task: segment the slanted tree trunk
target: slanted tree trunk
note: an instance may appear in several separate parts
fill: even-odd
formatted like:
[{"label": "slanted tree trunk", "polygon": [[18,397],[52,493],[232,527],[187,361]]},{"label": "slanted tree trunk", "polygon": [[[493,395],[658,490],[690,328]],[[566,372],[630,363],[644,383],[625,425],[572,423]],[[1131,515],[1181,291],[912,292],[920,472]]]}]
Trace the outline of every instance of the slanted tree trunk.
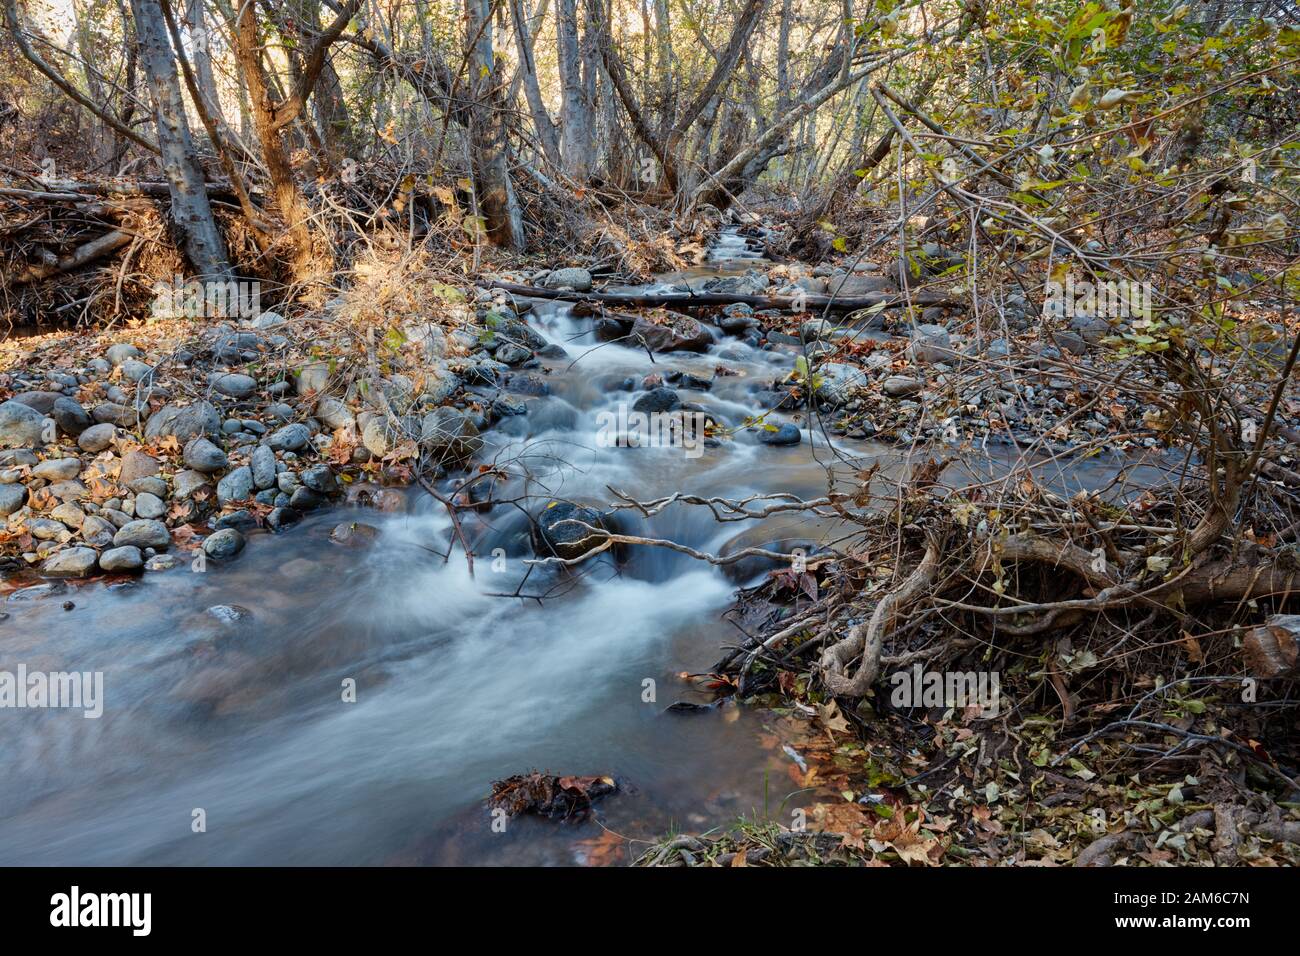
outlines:
[{"label": "slanted tree trunk", "polygon": [[469,84],[473,100],[469,126],[473,170],[479,205],[488,239],[496,245],[521,250],[525,247],[522,214],[510,176],[505,107],[500,95],[500,79],[493,56],[492,0],[466,0],[467,41],[471,44],[467,58],[470,74]]},{"label": "slanted tree trunk", "polygon": [[[528,13],[523,0],[509,0],[518,54],[520,79],[522,83],[540,149],[548,164],[557,168],[561,168],[561,153],[558,132],[541,96],[534,57],[534,41]],[[544,3],[542,9],[542,16],[546,12]]]},{"label": "slanted tree trunk", "polygon": [[214,219],[186,117],[175,61],[158,0],[131,0],[139,51],[139,61],[145,72],[154,105],[162,167],[170,188],[170,214],[190,264],[199,278],[223,281],[231,276],[226,246]]}]

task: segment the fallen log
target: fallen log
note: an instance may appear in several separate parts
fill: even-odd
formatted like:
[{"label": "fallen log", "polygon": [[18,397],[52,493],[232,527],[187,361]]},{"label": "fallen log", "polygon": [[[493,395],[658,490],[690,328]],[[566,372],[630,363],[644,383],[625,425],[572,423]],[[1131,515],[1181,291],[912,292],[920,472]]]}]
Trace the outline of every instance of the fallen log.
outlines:
[{"label": "fallen log", "polygon": [[131,233],[118,230],[114,230],[80,246],[69,255],[59,258],[56,262],[29,266],[13,275],[0,276],[0,285],[15,286],[43,280],[55,275],[74,270],[108,254],[131,242],[134,237]]},{"label": "fallen log", "polygon": [[878,293],[847,297],[808,294],[800,296],[770,296],[715,292],[664,293],[614,292],[582,292],[548,289],[516,283],[484,279],[476,283],[479,287],[507,292],[513,295],[535,298],[617,304],[644,307],[669,307],[677,309],[707,308],[743,303],[757,309],[795,310],[796,302],[806,311],[850,312],[872,308],[902,308],[910,306],[965,307],[963,303],[939,293],[916,292],[910,295]]},{"label": "fallen log", "polygon": [[1251,674],[1260,678],[1293,677],[1300,675],[1300,615],[1272,615],[1264,623],[1248,631],[1243,641],[1244,655]]}]

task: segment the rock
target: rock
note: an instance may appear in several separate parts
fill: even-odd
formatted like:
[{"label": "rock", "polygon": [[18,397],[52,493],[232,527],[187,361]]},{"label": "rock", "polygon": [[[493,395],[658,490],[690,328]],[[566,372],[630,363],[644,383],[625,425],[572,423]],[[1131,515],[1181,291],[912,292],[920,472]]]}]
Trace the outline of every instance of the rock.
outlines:
[{"label": "rock", "polygon": [[245,399],[254,395],[257,389],[257,382],[255,378],[244,374],[230,373],[226,374],[213,374],[209,380],[212,388],[219,393],[235,399]]},{"label": "rock", "polygon": [[1091,345],[1097,344],[1112,333],[1111,325],[1104,319],[1086,314],[1079,314],[1072,317],[1070,324],[1072,330],[1076,333],[1087,343]]},{"label": "rock", "polygon": [[924,388],[924,383],[920,379],[904,376],[896,375],[886,378],[882,384],[882,389],[885,394],[894,397],[907,397],[918,393]]},{"label": "rock", "polygon": [[120,343],[110,346],[106,351],[105,356],[113,366],[119,366],[129,360],[141,357],[144,353],[136,346],[124,343]]},{"label": "rock", "polygon": [[912,342],[909,350],[913,361],[924,363],[938,363],[952,360],[957,354],[952,350],[950,334],[942,326],[922,324],[915,327],[911,333]]},{"label": "rock", "polygon": [[25,527],[34,537],[40,540],[66,540],[69,535],[66,527],[60,522],[45,518],[33,518],[26,521]]},{"label": "rock", "polygon": [[61,458],[42,461],[31,470],[31,478],[42,478],[53,482],[76,478],[82,470],[82,464],[79,458]]},{"label": "rock", "polygon": [[45,560],[41,567],[41,573],[48,577],[82,577],[88,575],[96,566],[99,554],[91,547],[77,546],[60,551]]},{"label": "rock", "polygon": [[239,530],[232,528],[224,528],[213,533],[203,543],[203,550],[206,555],[216,560],[228,560],[238,554],[245,547],[245,539]]},{"label": "rock", "polygon": [[384,458],[390,450],[390,430],[385,419],[381,416],[376,415],[367,419],[363,425],[361,437],[363,446],[376,458]]},{"label": "rock", "polygon": [[138,478],[157,475],[160,469],[158,461],[144,452],[138,451],[132,451],[123,456],[121,469],[118,478],[118,482],[123,485],[128,486]]},{"label": "rock", "polygon": [[855,390],[866,384],[867,378],[864,371],[854,366],[841,363],[825,363],[816,369],[813,377],[817,399],[827,405],[835,407],[847,404]]},{"label": "rock", "polygon": [[840,297],[855,297],[873,294],[894,294],[899,290],[893,280],[884,276],[850,274],[832,277],[827,286],[828,293]]},{"label": "rock", "polygon": [[130,546],[160,550],[168,548],[172,540],[167,528],[161,521],[152,519],[138,519],[129,522],[118,530],[112,541],[115,547]]},{"label": "rock", "polygon": [[147,476],[132,481],[127,487],[136,494],[145,493],[151,494],[161,499],[167,498],[170,493],[168,483],[158,476]]},{"label": "rock", "polygon": [[160,554],[152,557],[147,560],[144,565],[144,571],[151,572],[165,571],[177,567],[180,562],[174,556],[166,554]]},{"label": "rock", "polygon": [[211,488],[210,480],[208,475],[190,470],[183,470],[175,475],[172,480],[173,491],[172,495],[175,500],[182,501],[190,499],[201,488]]},{"label": "rock", "polygon": [[93,424],[78,434],[77,444],[82,450],[94,454],[105,450],[112,446],[116,433],[116,426],[110,423]]},{"label": "rock", "polygon": [[327,362],[316,362],[305,366],[297,371],[295,378],[295,390],[298,395],[302,395],[310,393],[323,393],[336,383],[336,376],[331,367],[333,363]]},{"label": "rock", "polygon": [[633,324],[627,344],[633,347],[645,346],[656,352],[684,351],[705,352],[713,343],[713,338],[706,326],[690,316],[669,313],[661,322],[653,322],[639,315]]},{"label": "rock", "polygon": [[511,366],[516,366],[528,361],[533,358],[533,353],[522,346],[511,343],[505,343],[498,347],[495,354],[497,360]]},{"label": "rock", "polygon": [[30,449],[22,448],[0,450],[0,467],[23,466],[35,466],[40,460]]},{"label": "rock", "polygon": [[245,607],[237,605],[215,605],[206,609],[205,613],[222,624],[230,626],[251,620],[254,612]]},{"label": "rock", "polygon": [[61,431],[70,436],[76,437],[94,424],[92,417],[80,404],[67,397],[60,396],[54,403],[49,414],[54,420]]},{"label": "rock", "polygon": [[478,429],[465,413],[451,407],[440,407],[424,417],[421,423],[419,444],[434,460],[442,463],[465,460],[479,451],[483,445]]},{"label": "rock", "polygon": [[562,268],[553,271],[548,275],[543,284],[545,288],[554,289],[569,288],[579,292],[591,291],[593,281],[592,274],[587,270],[582,268]]},{"label": "rock", "polygon": [[356,423],[356,416],[346,404],[337,398],[326,396],[318,402],[314,412],[314,417],[331,430],[353,427]]},{"label": "rock", "polygon": [[147,363],[133,359],[128,359],[119,366],[123,377],[129,381],[139,383],[153,374],[154,368]]},{"label": "rock", "polygon": [[135,513],[138,519],[161,519],[167,510],[164,500],[148,492],[136,495],[135,504]]},{"label": "rock", "polygon": [[242,466],[233,470],[221,479],[217,486],[217,500],[222,507],[231,502],[244,500],[252,496],[254,483],[250,466]]},{"label": "rock", "polygon": [[758,441],[762,444],[770,446],[789,446],[798,445],[802,440],[800,430],[794,424],[785,423],[771,429],[762,426],[758,432]]},{"label": "rock", "polygon": [[259,445],[253,450],[250,461],[251,472],[254,486],[258,489],[269,489],[276,483],[277,463],[274,451],[268,445]]},{"label": "rock", "polygon": [[584,554],[602,541],[601,536],[582,525],[586,524],[596,528],[604,528],[603,516],[597,510],[565,502],[551,504],[539,514],[532,532],[533,548],[539,557],[555,556],[569,561]]},{"label": "rock", "polygon": [[66,397],[59,391],[50,391],[30,390],[15,394],[12,400],[20,403],[44,415],[50,415],[56,402],[60,399]]},{"label": "rock", "polygon": [[325,495],[334,494],[338,489],[337,481],[332,470],[328,464],[321,463],[305,469],[300,476],[304,485],[312,490]]},{"label": "rock", "polygon": [[216,436],[220,434],[221,417],[213,405],[205,401],[200,401],[188,406],[168,404],[150,417],[144,428],[144,437],[150,441],[170,435],[183,442],[202,435]]},{"label": "rock", "polygon": [[118,529],[113,523],[98,515],[87,515],[83,521],[80,530],[82,539],[93,546],[102,548],[110,545]]},{"label": "rock", "polygon": [[72,480],[58,481],[51,484],[45,489],[50,495],[62,501],[67,500],[80,500],[88,496],[88,491],[85,485],[78,480]]},{"label": "rock", "polygon": [[75,504],[71,502],[64,502],[49,512],[49,516],[70,528],[78,530],[82,528],[86,517],[85,513]]},{"label": "rock", "polygon": [[267,516],[266,521],[268,527],[273,531],[277,532],[285,529],[300,521],[302,517],[301,513],[289,506],[275,507]]},{"label": "rock", "polygon": [[42,445],[46,436],[45,423],[46,419],[43,415],[30,407],[17,401],[6,401],[0,405],[0,447],[9,448]]},{"label": "rock", "polygon": [[138,570],[144,565],[143,555],[138,547],[128,545],[109,549],[99,556],[99,567],[106,572],[122,572]]},{"label": "rock", "polygon": [[140,417],[134,409],[119,403],[111,402],[106,402],[96,405],[92,410],[92,417],[96,422],[110,424],[124,428],[133,429],[140,423]]},{"label": "rock", "polygon": [[300,486],[293,491],[288,503],[290,507],[298,512],[306,512],[314,510],[324,504],[324,498],[316,492],[304,486]]},{"label": "rock", "polygon": [[5,484],[0,486],[0,518],[7,517],[17,511],[25,505],[27,497],[27,490],[22,484]]},{"label": "rock", "polygon": [[649,390],[634,402],[632,410],[649,414],[669,412],[680,408],[682,403],[676,391],[666,387],[658,387]]},{"label": "rock", "polygon": [[346,522],[338,525],[332,530],[329,539],[332,543],[354,549],[366,548],[373,544],[378,538],[380,534],[379,529],[373,526],[358,522]]},{"label": "rock", "polygon": [[227,454],[205,437],[197,437],[188,442],[184,447],[183,454],[183,461],[188,468],[198,472],[207,473],[217,472],[225,468],[228,464]]},{"label": "rock", "polygon": [[1085,339],[1076,333],[1060,331],[1051,334],[1052,343],[1063,351],[1076,355],[1086,355],[1088,348]]},{"label": "rock", "polygon": [[302,423],[292,423],[281,428],[270,435],[265,441],[266,446],[275,451],[286,451],[297,452],[305,448],[310,440],[311,434],[307,426]]}]

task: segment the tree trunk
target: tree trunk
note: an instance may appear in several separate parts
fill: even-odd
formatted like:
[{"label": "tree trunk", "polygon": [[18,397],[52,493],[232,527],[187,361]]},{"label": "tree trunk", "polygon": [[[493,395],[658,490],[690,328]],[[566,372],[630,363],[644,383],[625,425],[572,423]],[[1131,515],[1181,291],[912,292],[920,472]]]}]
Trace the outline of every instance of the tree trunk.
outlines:
[{"label": "tree trunk", "polygon": [[589,170],[591,117],[583,90],[582,65],[578,34],[577,0],[558,0],[556,12],[557,49],[561,90],[561,116],[560,149],[564,172],[577,183],[582,184],[588,179]]},{"label": "tree trunk", "polygon": [[[245,3],[239,8],[236,33],[236,55],[249,93],[251,118],[260,143],[267,172],[270,178],[280,214],[285,223],[290,249],[290,265],[295,282],[308,286],[315,285],[322,272],[333,266],[329,261],[318,263],[310,223],[310,209],[294,181],[292,168],[276,125],[276,108],[272,100],[262,68],[259,33],[252,3]],[[321,249],[321,255],[328,257],[328,253]]]},{"label": "tree trunk", "polygon": [[466,0],[467,40],[471,44],[468,57],[471,91],[473,98],[469,130],[474,177],[480,210],[488,238],[496,245],[521,250],[525,247],[522,214],[510,176],[505,105],[501,102],[499,80],[493,53],[492,0]]},{"label": "tree trunk", "polygon": [[523,0],[510,0],[511,17],[513,21],[519,62],[519,71],[541,152],[548,164],[556,168],[561,168],[561,153],[557,129],[543,101],[539,86],[534,55],[534,42],[528,16]]},{"label": "tree trunk", "polygon": [[145,72],[153,99],[162,166],[171,191],[170,214],[189,262],[199,278],[220,281],[229,280],[231,273],[225,243],[216,225],[187,122],[171,45],[166,33],[158,0],[131,0],[139,50],[139,61]]}]

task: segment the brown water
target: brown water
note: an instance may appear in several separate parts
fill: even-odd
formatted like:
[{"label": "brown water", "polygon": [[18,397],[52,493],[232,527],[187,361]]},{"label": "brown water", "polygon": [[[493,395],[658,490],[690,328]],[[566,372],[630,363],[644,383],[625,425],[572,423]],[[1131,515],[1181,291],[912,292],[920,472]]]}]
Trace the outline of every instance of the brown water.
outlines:
[{"label": "brown water", "polygon": [[[742,374],[717,378],[712,391],[680,393],[732,425],[759,411],[755,391],[790,370],[794,356],[722,340],[706,355],[658,355],[593,341],[586,321],[557,304],[541,304],[529,321],[571,356],[548,362],[551,395],[525,399],[530,411],[492,430],[487,454],[513,475],[496,489],[497,507],[464,520],[478,557],[472,578],[459,549],[446,562],[451,521],[433,499],[414,492],[406,514],[334,510],[316,514],[283,535],[254,534],[237,562],[192,574],[186,566],[126,583],[17,593],[2,604],[0,669],[103,671],[106,701],[100,720],[58,710],[0,711],[0,864],[576,864],[627,859],[608,848],[682,829],[698,831],[757,813],[789,814],[788,755],[759,743],[764,716],[734,707],[688,716],[663,713],[675,699],[704,700],[675,675],[704,669],[742,635],[723,618],[737,585],[718,569],[663,550],[637,549],[624,564],[601,557],[574,573],[527,565],[526,517],[555,497],[608,505],[614,488],[644,499],[680,492],[737,498],[762,493],[825,494],[828,463],[840,481],[874,459],[895,475],[903,456],[877,444],[830,443],[806,429],[794,448],[765,448],[747,431],[695,458],[676,448],[607,448],[597,443],[597,416],[640,394],[610,389],[613,383],[675,368],[709,378],[720,363]],[[492,781],[535,768],[566,774],[615,774],[626,789],[599,804],[596,817],[578,825],[518,818],[497,834],[483,803]],[[831,539],[838,529],[805,521],[717,524],[706,510],[676,505],[638,526],[642,532],[715,552],[733,537]],[[352,551],[328,543],[328,532],[340,520],[366,520],[382,532],[374,549]],[[1094,461],[1081,470],[1067,462],[1051,466],[1060,490],[1105,479],[1108,465]],[[213,605],[241,605],[252,616],[232,626],[205,612]],[[193,812],[206,813],[206,833],[192,833]],[[342,700],[346,680],[356,681],[356,703]],[[647,679],[655,682],[655,701],[644,700]]]}]

